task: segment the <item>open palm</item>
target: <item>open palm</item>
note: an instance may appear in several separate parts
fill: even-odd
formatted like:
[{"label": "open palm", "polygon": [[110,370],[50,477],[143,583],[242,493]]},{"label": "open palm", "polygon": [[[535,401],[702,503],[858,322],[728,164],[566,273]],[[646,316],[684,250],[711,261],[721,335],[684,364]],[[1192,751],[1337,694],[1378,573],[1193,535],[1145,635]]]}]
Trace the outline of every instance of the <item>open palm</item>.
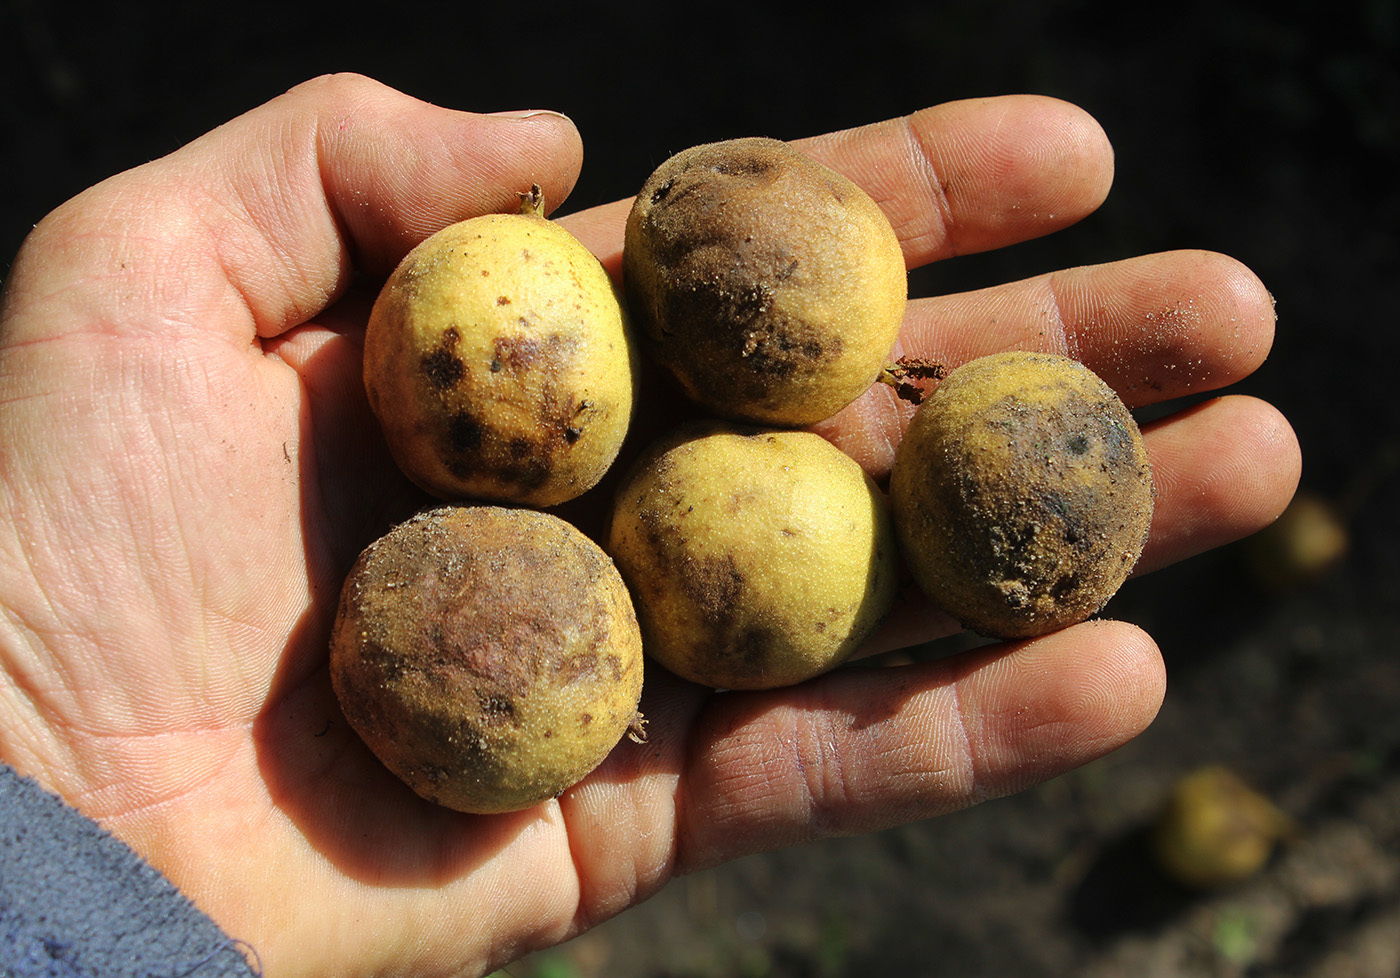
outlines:
[{"label": "open palm", "polygon": [[[356,76],[311,81],[165,158],[101,184],[55,211],[27,240],[10,273],[0,326],[0,754],[124,838],[257,954],[269,975],[479,972],[571,935],[649,895],[676,873],[821,835],[871,830],[955,809],[1047,778],[1119,746],[1152,720],[1163,692],[1162,663],[1150,638],[1131,626],[1104,621],[946,661],[898,668],[847,669],[785,691],[714,695],[651,669],[642,706],[650,721],[648,744],[623,743],[594,774],[557,800],[511,816],[465,816],[424,803],[385,772],[341,720],[325,671],[326,642],[342,575],[361,547],[423,501],[392,466],[360,388],[360,336],[373,286],[413,243],[454,219],[513,207],[519,189],[538,182],[553,202],[566,197],[582,161],[578,135],[566,119],[547,113],[483,116],[436,109]],[[1175,253],[1068,271],[977,293],[911,302],[899,352],[954,362],[1010,346],[1068,351],[1094,367],[1135,406],[1223,386],[1247,374],[1267,355],[1274,320],[1268,295],[1247,269],[1217,254]],[[806,141],[804,149],[865,185],[893,221],[910,266],[1042,235],[1092,212],[1111,181],[1111,150],[1083,112],[1051,99],[1016,97],[948,104],[914,116]],[[1278,514],[1297,482],[1298,450],[1288,425],[1266,404],[1240,397],[1209,400],[1147,429],[1160,497],[1144,568],[1161,565],[1253,531]],[[819,429],[878,476],[886,472],[910,409],[880,387]],[[565,223],[615,271],[626,202],[570,216]],[[936,612],[907,601],[882,641],[925,639],[947,624]]]}]

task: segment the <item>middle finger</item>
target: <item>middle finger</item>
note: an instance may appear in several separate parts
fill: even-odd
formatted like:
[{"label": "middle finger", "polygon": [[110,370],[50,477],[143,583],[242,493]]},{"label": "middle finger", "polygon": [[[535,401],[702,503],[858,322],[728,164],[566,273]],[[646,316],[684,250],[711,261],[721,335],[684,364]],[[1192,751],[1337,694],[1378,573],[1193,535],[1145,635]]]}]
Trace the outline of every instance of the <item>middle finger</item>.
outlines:
[{"label": "middle finger", "polygon": [[[949,369],[980,356],[1013,349],[1060,353],[1082,361],[1111,385],[1130,406],[1137,407],[1222,388],[1250,374],[1264,360],[1272,344],[1274,317],[1272,298],[1256,276],[1236,260],[1212,252],[1180,251],[1070,269],[976,291],[911,301],[895,356],[930,359]],[[916,407],[878,384],[854,403],[815,427],[878,478],[889,472],[895,449]]]}]

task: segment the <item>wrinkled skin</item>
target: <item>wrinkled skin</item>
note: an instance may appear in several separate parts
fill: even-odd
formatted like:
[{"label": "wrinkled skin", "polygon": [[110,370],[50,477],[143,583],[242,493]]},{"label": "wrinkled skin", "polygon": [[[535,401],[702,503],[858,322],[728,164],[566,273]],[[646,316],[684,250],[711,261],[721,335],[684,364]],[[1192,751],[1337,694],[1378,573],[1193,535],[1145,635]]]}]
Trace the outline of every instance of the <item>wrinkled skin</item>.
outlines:
[{"label": "wrinkled skin", "polygon": [[[133,845],[235,936],[254,946],[268,975],[475,974],[577,933],[654,892],[673,876],[755,851],[926,818],[1032,785],[1115,749],[1150,723],[1164,694],[1163,662],[1151,638],[1131,625],[1105,620],[943,661],[883,670],[839,670],[807,684],[764,693],[716,695],[654,672],[643,695],[650,749],[617,749],[588,779],[556,800],[514,815],[470,817],[429,805],[393,779],[338,717],[325,663],[336,594],[356,552],[421,500],[376,441],[358,370],[368,296],[354,281],[381,279],[414,243],[456,219],[515,208],[517,190],[534,182],[563,202],[580,169],[581,139],[567,119],[551,114],[480,116],[429,106],[357,76],[318,78],[156,161],[94,187],[41,222],[14,259],[0,311],[0,754]],[[912,300],[898,351],[954,364],[1002,348],[1073,350],[1135,406],[1225,387],[1260,365],[1272,341],[1274,315],[1268,291],[1245,266],[1218,254],[1176,251],[1059,272],[972,293]],[[1082,110],[1052,99],[1018,96],[953,103],[801,144],[882,201],[911,267],[1044,235],[1092,212],[1111,184],[1112,152],[1103,131]],[[1227,394],[1162,418],[1143,432],[1161,492],[1140,571],[1152,569],[1253,532],[1277,517],[1296,486],[1300,453],[1288,423],[1265,402]],[[911,409],[877,388],[818,429],[881,478]],[[571,216],[566,225],[616,272],[627,200]],[[869,649],[930,637],[949,627],[942,617],[910,601]]]}]

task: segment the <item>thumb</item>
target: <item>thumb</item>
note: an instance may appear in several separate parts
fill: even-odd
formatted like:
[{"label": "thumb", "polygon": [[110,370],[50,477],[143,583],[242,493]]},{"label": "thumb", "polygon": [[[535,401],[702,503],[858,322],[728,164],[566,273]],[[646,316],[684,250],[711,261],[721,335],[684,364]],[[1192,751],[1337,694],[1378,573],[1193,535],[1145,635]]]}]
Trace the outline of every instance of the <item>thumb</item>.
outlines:
[{"label": "thumb", "polygon": [[[387,273],[411,246],[451,222],[484,213],[517,210],[521,194],[536,183],[544,189],[546,205],[557,208],[572,190],[582,163],[582,142],[571,120],[555,112],[539,110],[481,114],[448,110],[422,102],[363,77],[338,75],[311,80],[265,106],[268,126],[282,128],[290,122],[316,143],[301,154],[301,166],[316,165],[326,199],[363,268],[371,273]],[[280,151],[275,138],[266,138],[252,148],[263,153]],[[246,170],[230,174],[236,180],[251,175]],[[253,166],[268,165],[254,157]]]},{"label": "thumb", "polygon": [[[343,74],[315,78],[223,125],[168,156],[104,181],[62,206],[31,232],[12,269],[8,298],[63,295],[65,316],[37,318],[74,323],[102,316],[120,295],[128,321],[229,326],[271,337],[316,315],[338,295],[356,273],[381,277],[414,243],[448,223],[481,213],[516,209],[519,193],[539,183],[549,204],[558,206],[572,189],[582,161],[582,142],[570,119],[553,112],[517,112],[488,115],[450,110],[415,99],[362,76]],[[42,279],[42,288],[25,288],[30,276]],[[131,309],[135,296],[152,308]]]}]

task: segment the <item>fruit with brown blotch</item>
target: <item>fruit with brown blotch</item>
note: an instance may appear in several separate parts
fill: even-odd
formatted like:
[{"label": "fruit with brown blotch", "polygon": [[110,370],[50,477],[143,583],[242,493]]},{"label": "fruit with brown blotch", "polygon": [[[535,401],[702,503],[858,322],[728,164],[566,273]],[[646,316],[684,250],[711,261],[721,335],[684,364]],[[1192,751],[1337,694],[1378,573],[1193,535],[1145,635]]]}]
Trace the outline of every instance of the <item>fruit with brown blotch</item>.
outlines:
[{"label": "fruit with brown blotch", "polygon": [[386,282],[372,310],[365,338],[363,382],[396,462],[414,482],[438,498],[549,506],[571,499],[595,485],[616,458],[632,412],[634,364],[619,296],[597,258],[558,224],[544,218],[542,200],[536,187],[517,214],[486,214],[450,226],[425,239],[405,257]]},{"label": "fruit with brown blotch", "polygon": [[759,689],[795,684],[833,668],[848,658],[889,611],[897,588],[897,548],[884,497],[859,465],[815,433],[697,421],[653,446],[630,470],[616,494],[607,546],[632,591],[648,654],[685,679],[718,688]]},{"label": "fruit with brown blotch", "polygon": [[1139,559],[1150,528],[1154,492],[1150,467],[1137,424],[1118,396],[1091,370],[1071,358],[1044,353],[1008,352],[976,359],[952,371],[916,413],[896,454],[889,490],[904,557],[918,585],[947,612],[974,632],[996,638],[1030,637],[1065,627],[1096,614],[1121,585]]},{"label": "fruit with brown blotch", "polygon": [[344,585],[331,642],[331,680],[348,722],[385,765],[425,799],[463,812],[492,813],[525,809],[561,793],[593,770],[641,717],[637,710],[643,674],[641,639],[631,601],[613,563],[599,547],[564,520],[540,511],[489,506],[446,506],[424,512],[395,527],[362,552]]},{"label": "fruit with brown blotch", "polygon": [[868,389],[885,367],[901,326],[907,297],[907,277],[900,242],[878,205],[854,182],[777,140],[753,137],[700,145],[683,151],[662,163],[645,182],[628,216],[623,259],[624,288],[641,343],[670,372],[690,398],[721,418],[794,427],[829,417]]}]

